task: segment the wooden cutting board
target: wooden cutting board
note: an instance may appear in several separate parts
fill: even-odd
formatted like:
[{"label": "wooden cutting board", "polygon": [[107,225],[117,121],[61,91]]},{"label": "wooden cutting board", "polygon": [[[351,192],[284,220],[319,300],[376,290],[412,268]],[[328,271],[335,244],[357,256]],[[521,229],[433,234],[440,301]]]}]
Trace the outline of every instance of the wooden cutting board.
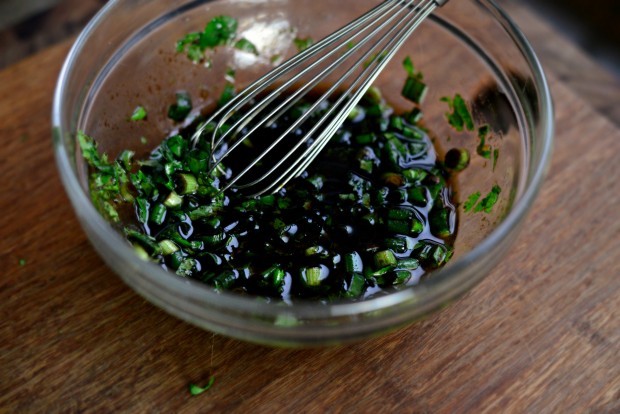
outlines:
[{"label": "wooden cutting board", "polygon": [[[60,44],[0,72],[0,270],[0,412],[262,412],[399,412],[422,413],[575,412],[620,413],[620,131],[600,115],[552,72],[548,74],[556,104],[557,132],[554,156],[549,176],[521,234],[510,253],[488,278],[454,305],[422,322],[382,337],[347,346],[304,350],[270,349],[214,335],[169,316],[134,293],[101,262],[78,225],[58,177],[51,147],[50,116],[53,87],[69,44]],[[192,398],[187,391],[188,383],[205,384],[211,375],[216,377],[212,390]]]}]

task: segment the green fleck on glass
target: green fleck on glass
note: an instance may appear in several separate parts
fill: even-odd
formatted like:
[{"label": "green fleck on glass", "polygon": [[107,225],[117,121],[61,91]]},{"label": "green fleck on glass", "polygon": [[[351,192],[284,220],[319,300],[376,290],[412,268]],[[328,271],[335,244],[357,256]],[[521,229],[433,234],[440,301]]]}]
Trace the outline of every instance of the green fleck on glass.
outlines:
[{"label": "green fleck on glass", "polygon": [[474,207],[480,198],[481,196],[481,192],[477,192],[470,195],[463,205],[463,206],[465,212],[470,212]]},{"label": "green fleck on glass", "polygon": [[296,38],[294,39],[294,43],[299,52],[301,52],[307,49],[313,45],[314,43],[313,39],[309,37],[305,38]]},{"label": "green fleck on glass", "polygon": [[483,211],[486,213],[490,213],[498,200],[499,194],[501,193],[501,189],[498,185],[494,185],[489,193],[486,197],[482,199],[473,212],[479,212]]},{"label": "green fleck on glass", "polygon": [[457,131],[461,132],[465,129],[469,131],[474,131],[474,124],[473,119],[468,109],[465,101],[460,94],[456,94],[454,98],[447,97],[443,97],[439,100],[448,104],[450,112],[446,112],[445,115],[450,125]]},{"label": "green fleck on glass", "polygon": [[146,109],[142,106],[137,106],[134,110],[132,114],[129,118],[130,121],[138,121],[146,119],[147,115],[147,113]]},{"label": "green fleck on glass", "polygon": [[491,159],[491,150],[490,145],[486,144],[486,140],[490,132],[490,126],[485,124],[478,128],[478,133],[479,143],[476,149],[477,154],[487,159]]},{"label": "green fleck on glass", "polygon": [[416,72],[411,58],[408,55],[403,62],[403,66],[406,71],[408,76],[401,92],[402,96],[415,103],[421,103],[425,98],[428,89],[426,84],[422,82],[423,76],[421,72]]},{"label": "green fleck on glass", "polygon": [[199,385],[191,384],[189,386],[189,391],[192,396],[196,396],[201,394],[210,389],[213,385],[215,381],[215,376],[211,376],[209,379],[207,384],[203,387],[197,386]]}]

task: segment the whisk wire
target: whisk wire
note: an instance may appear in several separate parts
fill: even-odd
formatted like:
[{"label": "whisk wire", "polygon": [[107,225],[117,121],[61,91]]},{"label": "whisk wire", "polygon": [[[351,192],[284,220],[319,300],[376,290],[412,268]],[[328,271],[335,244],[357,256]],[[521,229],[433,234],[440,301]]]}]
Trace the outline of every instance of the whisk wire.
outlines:
[{"label": "whisk wire", "polygon": [[[444,4],[448,0],[387,0],[362,16],[282,64],[247,87],[202,124],[192,137],[194,147],[208,126],[215,124],[211,138],[212,160],[210,172],[219,166],[221,162],[251,135],[275,122],[298,102],[355,54],[360,54],[337,80],[317,99],[308,107],[274,140],[233,177],[226,182],[220,193],[234,186],[240,189],[253,187],[279,172],[268,185],[252,195],[258,195],[279,190],[291,179],[301,174],[324,148],[385,67],[416,28],[436,7]],[[336,93],[342,84],[357,72],[362,71],[348,84],[347,88],[300,139],[274,164],[257,178],[241,184],[236,184],[286,138],[291,135],[313,115],[320,106]],[[273,102],[294,84],[311,75],[314,70],[321,70],[272,108]],[[256,97],[266,91],[292,71],[297,71],[259,101],[253,102]],[[223,128],[228,121],[250,103],[250,108],[229,127]],[[298,156],[301,145],[310,141],[305,150]],[[330,58],[339,51],[340,56],[330,63]],[[364,50],[365,45],[374,39],[375,43]],[[251,123],[259,115],[259,121]],[[290,164],[282,167],[291,158]],[[335,42],[341,42],[329,49]],[[341,51],[346,44],[347,50]]]},{"label": "whisk wire", "polygon": [[[271,184],[255,194],[261,194],[272,190],[276,191],[284,185],[292,178],[303,172],[325,146],[336,131],[347,117],[349,112],[356,106],[363,96],[367,89],[377,77],[393,56],[397,53],[398,49],[406,39],[407,35],[412,32],[435,7],[431,0],[421,9],[411,10],[410,15],[419,10],[419,14],[410,23],[395,34],[385,48],[391,50],[385,56],[377,55],[373,58],[372,62],[359,77],[355,79],[347,91],[340,96],[334,105],[330,108],[330,112],[323,117],[322,121],[328,119],[332,112],[335,112],[339,105],[346,101],[345,107],[339,110],[337,115],[309,148],[286,169],[278,179],[274,180]],[[350,93],[361,80],[368,75],[362,87],[358,88],[353,96],[349,97]],[[251,183],[251,185],[255,185],[278,169],[273,167],[267,174]],[[320,126],[316,126],[311,129],[301,141],[306,141]],[[296,149],[291,149],[278,164],[281,164],[294,153]],[[411,16],[407,15],[399,23]],[[383,37],[390,36],[391,31]],[[241,188],[250,187],[245,185]]]},{"label": "whisk wire", "polygon": [[[319,59],[315,61],[278,87],[252,107],[242,118],[237,121],[215,141],[216,133],[235,111],[235,109],[231,110],[228,115],[220,119],[213,135],[212,145],[215,147],[232,134],[236,134],[247,125],[285,90],[337,52],[339,48],[334,48]],[[375,29],[370,35],[331,64],[310,82],[297,89],[258,123],[254,124],[244,136],[249,136],[268,122],[272,122],[289,109],[295,103],[297,99],[302,97],[331,73],[344,61],[362,45],[369,41],[379,29]],[[220,162],[244,140],[237,140],[216,162]],[[353,36],[346,40],[351,41],[362,34],[372,26],[367,26],[360,30],[355,30]],[[315,55],[316,50],[310,50],[307,54],[308,58]],[[398,6],[396,1],[391,6],[387,11],[389,13],[393,8]],[[381,27],[393,20],[394,16],[386,22]],[[269,85],[270,80],[265,80],[265,86]],[[261,85],[256,85],[258,90],[262,91]],[[279,75],[285,74],[288,70],[283,70]],[[238,105],[242,108],[245,100]],[[266,151],[270,150],[276,145],[272,145]],[[341,35],[349,34],[352,29]],[[280,138],[273,143],[279,144]],[[257,162],[263,157],[259,156],[256,160]],[[305,120],[306,113],[301,120]],[[295,129],[299,124],[297,124],[291,131]],[[250,167],[257,164],[253,163]]]},{"label": "whisk wire", "polygon": [[[314,77],[312,81],[301,87],[290,96],[285,99],[280,105],[265,116],[263,121],[256,124],[244,134],[245,137],[249,136],[265,125],[264,123],[273,121],[290,109],[291,103],[295,103],[297,99],[304,96],[338,67],[345,60],[373,36],[394,20],[398,15],[394,15],[377,28],[356,47],[352,48],[321,72],[320,76]],[[347,72],[342,76],[294,122],[276,139],[243,170],[232,180],[228,181],[228,186],[232,186],[248,172],[274,148],[281,141],[305,122],[316,109],[331,96],[350,75],[364,62],[371,56],[373,49],[371,48],[353,63]],[[316,131],[338,107],[337,102],[290,151],[267,172],[255,180],[242,185],[237,185],[238,188],[246,188],[254,185],[269,176],[287,160],[303,143],[307,142]],[[287,87],[293,82],[288,82],[273,92],[265,100],[270,102],[278,96]],[[238,140],[231,145],[226,153],[217,160],[220,161],[237,147],[243,140]],[[391,34],[405,18],[409,18],[406,14],[387,34]],[[227,134],[238,126],[233,125],[226,133]],[[323,59],[327,59],[327,56],[314,63],[321,63]],[[338,102],[342,102],[342,98],[347,96],[344,94]],[[355,88],[356,82],[350,86]],[[409,0],[410,4],[415,0]],[[284,175],[291,171],[287,170]]]}]

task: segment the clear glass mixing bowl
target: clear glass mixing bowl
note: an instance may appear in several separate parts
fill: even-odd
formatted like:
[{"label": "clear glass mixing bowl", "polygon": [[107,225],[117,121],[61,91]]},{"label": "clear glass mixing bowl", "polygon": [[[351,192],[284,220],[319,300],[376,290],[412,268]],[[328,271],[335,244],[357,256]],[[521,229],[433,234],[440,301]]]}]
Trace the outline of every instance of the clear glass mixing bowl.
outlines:
[{"label": "clear glass mixing bowl", "polygon": [[[164,310],[200,327],[241,339],[273,345],[307,345],[339,343],[381,333],[414,321],[449,303],[483,279],[513,241],[541,185],[550,157],[553,133],[553,109],[549,90],[541,67],[531,47],[516,26],[491,0],[460,0],[449,2],[416,31],[376,82],[391,105],[406,111],[410,104],[400,96],[404,74],[401,61],[410,54],[430,89],[424,103],[425,122],[435,133],[440,154],[455,146],[467,148],[474,155],[478,141],[474,135],[453,132],[443,117],[448,107],[438,98],[459,93],[470,103],[478,124],[488,123],[494,132],[492,146],[500,151],[494,168],[489,160],[473,156],[470,166],[456,178],[457,200],[462,204],[467,195],[479,191],[484,194],[496,183],[503,189],[498,203],[491,214],[466,214],[460,205],[457,244],[452,262],[418,285],[364,301],[326,304],[297,302],[291,305],[228,293],[219,293],[201,283],[176,276],[137,257],[124,238],[101,217],[91,203],[87,188],[87,170],[76,144],[76,131],[83,130],[98,141],[101,149],[113,156],[123,149],[133,149],[138,156],[144,155],[174,128],[165,113],[177,90],[191,90],[196,108],[211,106],[221,92],[223,72],[230,66],[236,69],[238,86],[242,86],[273,66],[273,56],[289,56],[296,52],[291,39],[309,36],[318,40],[377,4],[378,0],[359,0],[343,5],[341,1],[323,0],[149,0],[111,0],[87,26],[69,53],[59,79],[53,105],[53,138],[59,172],[76,214],[93,245],[106,262],[133,289]],[[215,55],[212,69],[191,63],[184,55],[175,53],[174,43],[186,33],[202,30],[206,22],[217,15],[229,15],[239,20],[239,31],[260,49],[260,58],[232,49]],[[125,120],[138,103],[149,108],[149,123],[130,123]],[[147,146],[140,139],[147,136]]]}]

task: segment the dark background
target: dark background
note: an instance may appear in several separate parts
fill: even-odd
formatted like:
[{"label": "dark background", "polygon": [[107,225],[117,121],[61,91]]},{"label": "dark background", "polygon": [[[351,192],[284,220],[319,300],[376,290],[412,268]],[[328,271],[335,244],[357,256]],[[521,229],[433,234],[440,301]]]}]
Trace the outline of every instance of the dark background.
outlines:
[{"label": "dark background", "polygon": [[[94,14],[105,4],[107,0],[0,0],[0,69],[45,47],[77,34]],[[620,0],[504,0],[499,3],[508,3],[512,1],[518,1],[529,6],[606,68],[620,78]]]}]

